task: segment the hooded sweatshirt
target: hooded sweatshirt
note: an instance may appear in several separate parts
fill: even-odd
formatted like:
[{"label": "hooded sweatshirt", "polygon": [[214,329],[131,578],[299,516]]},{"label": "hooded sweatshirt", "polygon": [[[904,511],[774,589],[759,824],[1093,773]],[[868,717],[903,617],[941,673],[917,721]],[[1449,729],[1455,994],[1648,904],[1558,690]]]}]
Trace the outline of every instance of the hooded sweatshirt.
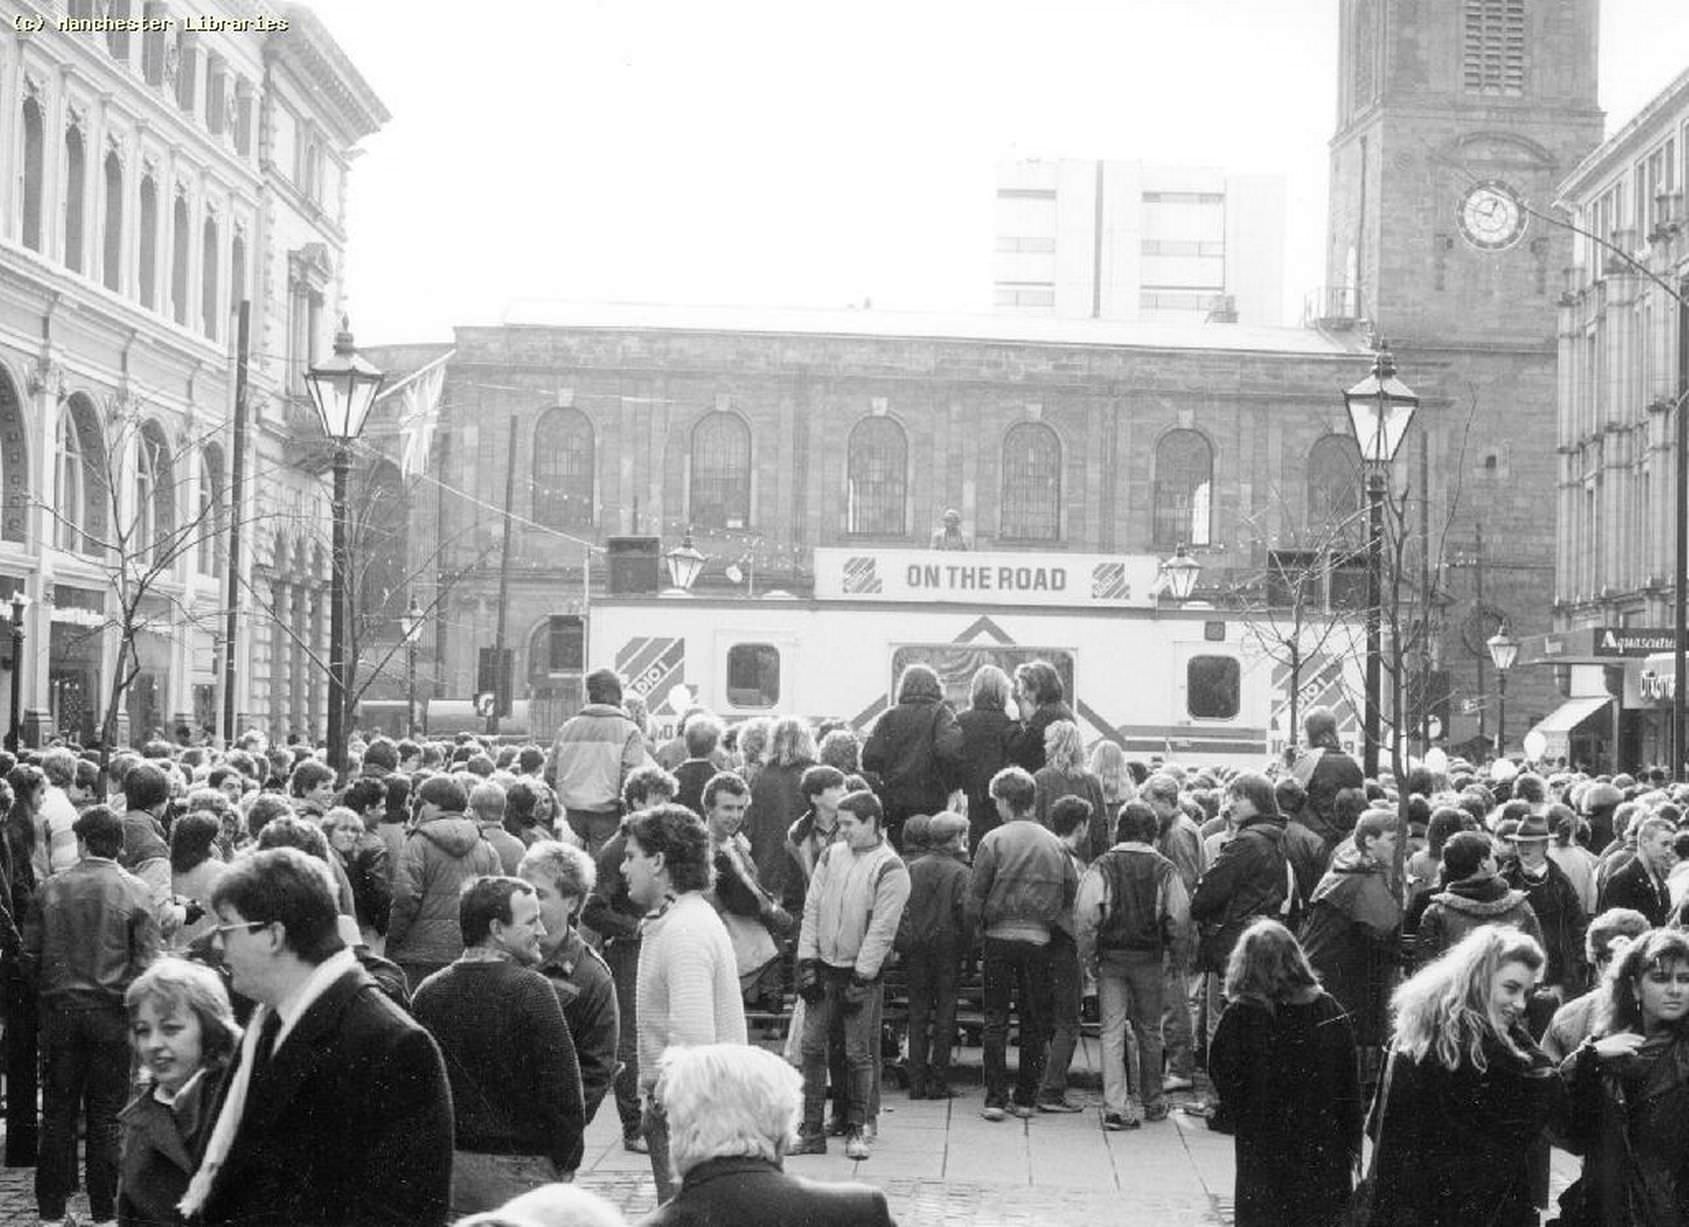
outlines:
[{"label": "hooded sweatshirt", "polygon": [[464,882],[477,876],[501,874],[502,868],[498,853],[487,843],[473,820],[461,814],[443,814],[419,826],[406,837],[395,872],[386,957],[402,964],[443,964],[455,960],[464,950],[459,917],[459,891]]},{"label": "hooded sweatshirt", "polygon": [[1515,926],[1541,943],[1543,936],[1539,922],[1523,891],[1510,889],[1495,873],[1480,873],[1450,884],[1444,891],[1434,895],[1421,920],[1416,941],[1416,958],[1421,967],[1452,947],[1474,929],[1487,924]]},{"label": "hooded sweatshirt", "polygon": [[1313,890],[1300,940],[1323,985],[1351,1015],[1351,1022],[1372,1022],[1382,1016],[1382,1005],[1374,986],[1384,982],[1377,969],[1382,961],[1389,959],[1403,911],[1381,863],[1350,845],[1340,846],[1330,867]]}]

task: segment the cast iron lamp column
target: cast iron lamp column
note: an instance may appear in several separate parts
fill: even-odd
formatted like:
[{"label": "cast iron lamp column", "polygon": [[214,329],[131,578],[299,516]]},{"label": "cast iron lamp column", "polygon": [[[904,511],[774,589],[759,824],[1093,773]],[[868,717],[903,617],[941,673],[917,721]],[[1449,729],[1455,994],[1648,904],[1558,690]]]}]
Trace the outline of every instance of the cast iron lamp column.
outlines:
[{"label": "cast iron lamp column", "polygon": [[352,443],[360,436],[385,375],[357,354],[347,321],[343,318],[331,358],[309,370],[304,380],[327,437],[334,446],[333,473],[333,515],[329,701],[327,717],[327,762],[339,775],[347,763],[344,727],[346,688],[346,614],[348,486]]},{"label": "cast iron lamp column", "polygon": [[1383,512],[1390,468],[1419,403],[1419,398],[1397,378],[1394,358],[1381,341],[1369,375],[1343,394],[1365,470],[1369,528],[1366,633],[1366,663],[1363,723],[1364,745],[1363,772],[1369,778],[1376,778],[1379,770],[1382,649],[1381,632],[1384,526]]}]

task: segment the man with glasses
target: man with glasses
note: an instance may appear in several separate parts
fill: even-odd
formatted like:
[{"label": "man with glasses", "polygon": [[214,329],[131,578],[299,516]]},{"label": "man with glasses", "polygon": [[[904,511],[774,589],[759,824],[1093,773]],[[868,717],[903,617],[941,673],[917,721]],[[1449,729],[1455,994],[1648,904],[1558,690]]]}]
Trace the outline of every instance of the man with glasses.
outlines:
[{"label": "man with glasses", "polygon": [[441,1226],[447,1221],[453,1153],[453,1115],[444,1063],[431,1036],[385,996],[340,939],[332,880],[324,865],[293,847],[259,851],[231,866],[212,895],[218,923],[213,932],[235,991],[259,1003],[216,1098],[214,1123],[205,1155],[181,1205],[186,1217],[200,1217],[209,1226],[275,1227],[304,1222],[329,1227],[378,1221]]}]

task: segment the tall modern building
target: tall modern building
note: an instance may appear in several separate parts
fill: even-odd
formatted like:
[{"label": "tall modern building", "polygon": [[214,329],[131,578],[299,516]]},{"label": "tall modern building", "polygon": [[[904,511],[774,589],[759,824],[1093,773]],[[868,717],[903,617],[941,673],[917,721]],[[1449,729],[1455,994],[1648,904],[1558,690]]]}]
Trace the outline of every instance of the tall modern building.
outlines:
[{"label": "tall modern building", "polygon": [[1241,176],[1210,169],[1148,167],[1136,162],[1065,160],[1004,162],[997,170],[994,300],[998,312],[1076,319],[1159,322],[1218,320],[1256,326],[1282,323],[1286,190],[1282,176]]}]

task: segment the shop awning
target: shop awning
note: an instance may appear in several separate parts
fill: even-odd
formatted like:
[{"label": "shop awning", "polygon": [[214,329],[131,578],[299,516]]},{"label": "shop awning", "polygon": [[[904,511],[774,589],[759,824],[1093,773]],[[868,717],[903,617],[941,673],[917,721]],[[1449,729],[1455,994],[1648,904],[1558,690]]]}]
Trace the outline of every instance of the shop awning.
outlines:
[{"label": "shop awning", "polygon": [[1551,738],[1557,735],[1563,737],[1590,718],[1607,707],[1612,701],[1610,696],[1592,696],[1570,699],[1533,727],[1532,731],[1539,731]]}]

